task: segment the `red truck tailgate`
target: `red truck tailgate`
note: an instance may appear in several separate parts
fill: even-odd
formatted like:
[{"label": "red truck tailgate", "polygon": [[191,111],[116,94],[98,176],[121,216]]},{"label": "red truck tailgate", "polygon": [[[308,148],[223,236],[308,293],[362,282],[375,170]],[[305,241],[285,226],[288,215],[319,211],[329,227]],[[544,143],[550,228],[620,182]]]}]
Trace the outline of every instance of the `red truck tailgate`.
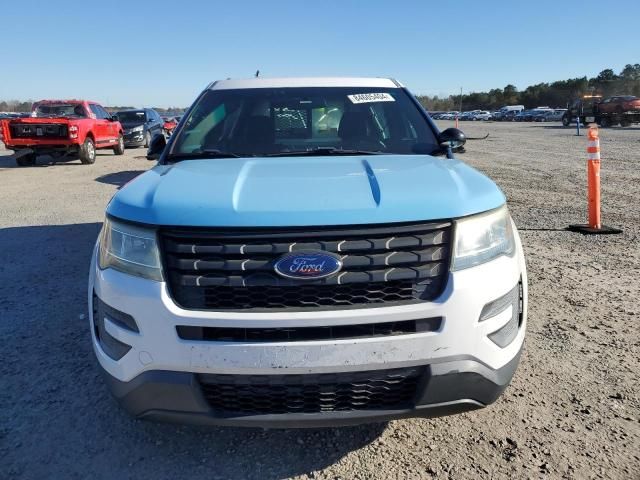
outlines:
[{"label": "red truck tailgate", "polygon": [[2,128],[5,144],[10,145],[20,145],[45,142],[68,140],[69,136],[68,128],[69,126],[69,120],[62,118],[21,118],[23,119],[2,120]]}]

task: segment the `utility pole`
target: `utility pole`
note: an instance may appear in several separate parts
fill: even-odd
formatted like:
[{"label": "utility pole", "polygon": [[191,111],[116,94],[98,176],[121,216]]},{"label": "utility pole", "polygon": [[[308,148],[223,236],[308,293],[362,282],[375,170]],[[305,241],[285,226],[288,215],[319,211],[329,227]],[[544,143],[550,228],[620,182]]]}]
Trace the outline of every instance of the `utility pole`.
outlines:
[{"label": "utility pole", "polygon": [[462,110],[462,95],[463,89],[464,88],[460,87],[460,93],[459,106],[459,110],[458,110],[461,114]]}]

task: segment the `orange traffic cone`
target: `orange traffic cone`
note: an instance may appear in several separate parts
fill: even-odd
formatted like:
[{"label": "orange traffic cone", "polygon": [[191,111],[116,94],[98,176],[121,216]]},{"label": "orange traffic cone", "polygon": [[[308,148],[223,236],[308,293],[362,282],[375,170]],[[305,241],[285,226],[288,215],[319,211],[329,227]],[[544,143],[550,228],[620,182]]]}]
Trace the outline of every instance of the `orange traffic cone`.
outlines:
[{"label": "orange traffic cone", "polygon": [[600,188],[600,154],[599,133],[596,125],[591,125],[588,130],[587,137],[588,141],[587,152],[587,189],[588,211],[588,224],[584,225],[570,225],[568,230],[589,234],[612,234],[621,233],[622,230],[601,225],[601,216],[600,205],[601,201]]}]

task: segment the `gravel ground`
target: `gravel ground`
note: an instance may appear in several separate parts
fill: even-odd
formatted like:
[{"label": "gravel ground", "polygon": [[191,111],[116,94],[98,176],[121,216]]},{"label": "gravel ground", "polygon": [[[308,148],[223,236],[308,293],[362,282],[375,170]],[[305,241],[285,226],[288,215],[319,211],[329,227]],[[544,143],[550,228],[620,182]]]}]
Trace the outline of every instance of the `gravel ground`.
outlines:
[{"label": "gravel ground", "polygon": [[105,204],[118,187],[150,166],[140,150],[128,150],[125,156],[100,155],[92,167],[73,163],[49,165],[41,158],[36,168],[16,168],[3,150],[0,156],[0,478],[15,479],[279,478],[367,479],[372,478],[640,478],[640,334],[638,329],[640,286],[640,128],[601,130],[604,223],[625,229],[618,236],[584,236],[563,231],[568,224],[584,222],[586,138],[553,124],[466,123],[461,124],[468,135],[491,134],[485,141],[469,141],[463,159],[490,175],[505,191],[525,247],[529,267],[530,303],[528,334],[522,362],[510,387],[496,404],[482,411],[432,420],[416,419],[352,428],[295,431],[195,428],[131,420],[110,398],[98,372],[91,348],[86,316],[86,280],[91,249],[102,220]]}]

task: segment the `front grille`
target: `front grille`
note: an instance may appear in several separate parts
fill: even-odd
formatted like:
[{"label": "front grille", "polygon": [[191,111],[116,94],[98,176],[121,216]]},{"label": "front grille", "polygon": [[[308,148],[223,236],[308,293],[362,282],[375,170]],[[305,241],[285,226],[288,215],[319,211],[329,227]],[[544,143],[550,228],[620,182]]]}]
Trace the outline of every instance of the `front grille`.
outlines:
[{"label": "front grille", "polygon": [[12,138],[67,138],[68,134],[67,125],[63,124],[45,124],[19,123],[10,125],[10,129]]},{"label": "front grille", "polygon": [[[401,302],[429,301],[436,298],[444,287],[449,266],[451,223],[441,223],[321,229],[315,227],[287,229],[263,229],[256,231],[237,229],[163,229],[160,233],[163,257],[170,291],[176,303],[184,308],[211,310],[345,308],[353,306],[380,306]],[[307,250],[332,252],[340,256],[343,264],[341,271],[328,277],[316,280],[297,280],[280,277],[274,271],[274,264],[285,253]]]},{"label": "front grille", "polygon": [[282,414],[332,412],[362,410],[396,410],[410,408],[414,405],[418,385],[425,372],[423,367],[412,367],[399,369],[372,371],[323,374],[238,376],[234,375],[200,374],[198,377],[204,396],[211,407],[218,413],[233,415]]},{"label": "front grille", "polygon": [[434,317],[425,319],[366,324],[307,327],[252,328],[203,327],[182,325],[176,327],[179,338],[186,340],[194,340],[232,342],[289,342],[335,340],[361,338],[384,337],[438,331],[442,323],[442,318]]}]

